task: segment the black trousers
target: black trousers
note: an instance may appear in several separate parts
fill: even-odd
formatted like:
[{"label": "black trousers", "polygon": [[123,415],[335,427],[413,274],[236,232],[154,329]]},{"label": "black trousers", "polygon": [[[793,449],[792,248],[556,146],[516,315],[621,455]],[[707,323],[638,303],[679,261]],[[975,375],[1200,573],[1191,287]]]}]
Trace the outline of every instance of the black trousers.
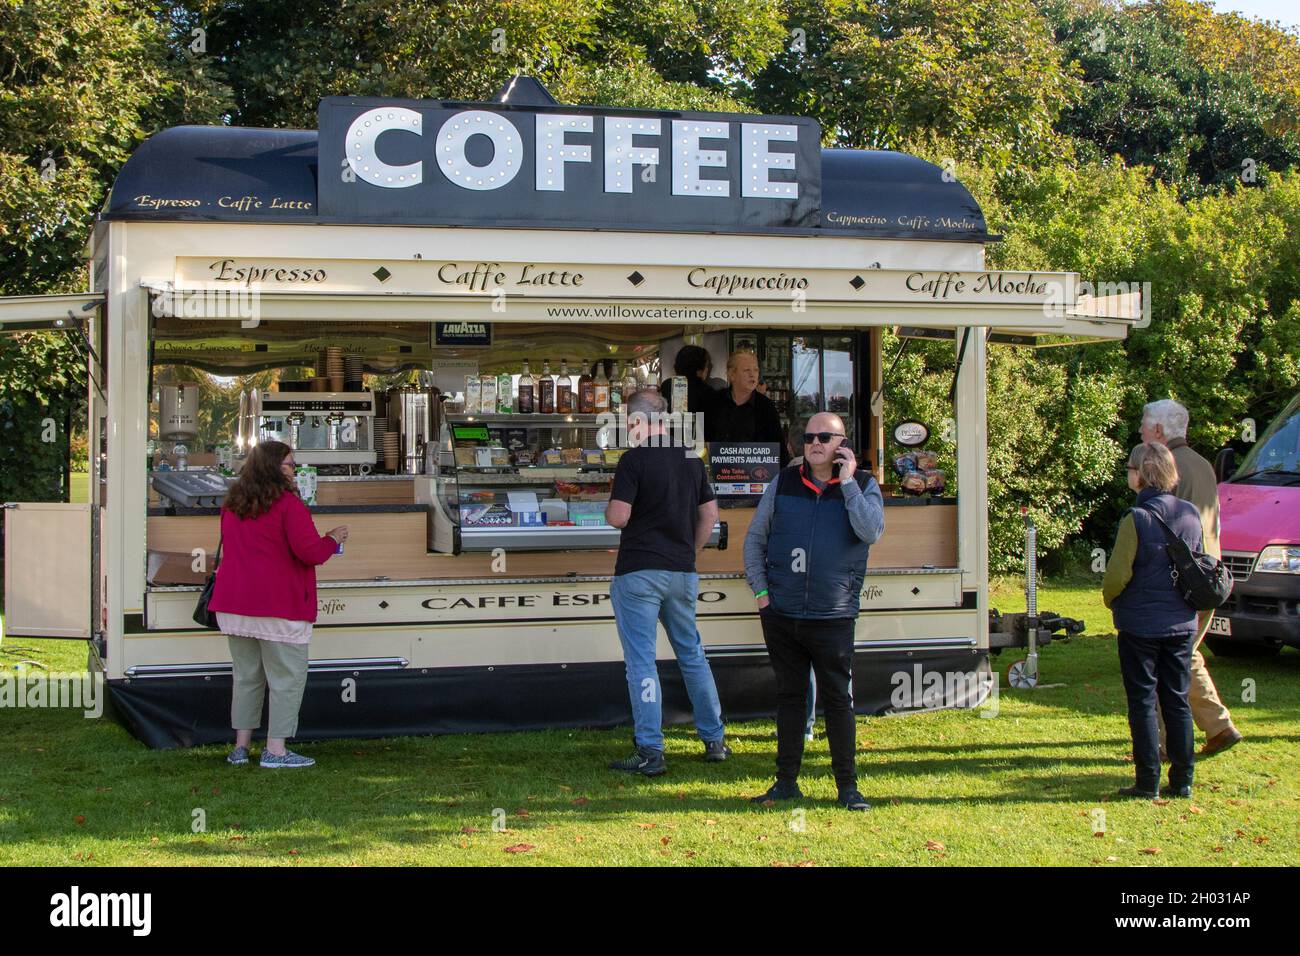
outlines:
[{"label": "black trousers", "polygon": [[1165,724],[1167,749],[1170,762],[1169,785],[1175,788],[1192,785],[1194,769],[1194,726],[1188,699],[1190,683],[1190,661],[1196,634],[1171,637],[1147,637],[1120,630],[1117,643],[1123,681],[1128,703],[1128,718],[1132,737],[1137,788],[1154,793],[1160,783],[1159,733],[1156,703],[1158,698]]},{"label": "black trousers", "polygon": [[836,783],[840,790],[856,787],[856,731],[851,690],[854,619],[816,620],[793,619],[764,608],[760,613],[765,643],[774,669],[777,688],[777,779],[794,783],[799,775],[805,742],[809,666],[815,673],[817,689],[823,706],[826,731]]}]

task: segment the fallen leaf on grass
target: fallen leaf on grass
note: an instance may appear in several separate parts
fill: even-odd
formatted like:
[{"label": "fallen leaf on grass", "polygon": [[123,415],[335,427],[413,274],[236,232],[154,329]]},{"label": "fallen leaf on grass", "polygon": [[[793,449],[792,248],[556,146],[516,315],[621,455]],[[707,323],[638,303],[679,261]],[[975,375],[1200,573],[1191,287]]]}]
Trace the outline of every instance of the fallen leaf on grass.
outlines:
[{"label": "fallen leaf on grass", "polygon": [[1266,844],[1268,842],[1268,838],[1264,836],[1258,836],[1254,838],[1253,842],[1258,845]]},{"label": "fallen leaf on grass", "polygon": [[86,822],[86,819],[84,815],[76,815],[74,818],[74,824],[78,826],[84,826]]},{"label": "fallen leaf on grass", "polygon": [[1157,855],[1161,852],[1159,848],[1151,847],[1143,848],[1140,852],[1145,855]]},{"label": "fallen leaf on grass", "polygon": [[589,804],[590,800],[584,796],[579,796],[571,801],[571,805],[576,806],[584,806]]},{"label": "fallen leaf on grass", "polygon": [[151,838],[151,844],[158,844],[160,841],[159,837],[155,836]]},{"label": "fallen leaf on grass", "polygon": [[212,795],[219,796],[222,790],[218,787],[212,787],[211,790]]},{"label": "fallen leaf on grass", "polygon": [[244,841],[246,838],[246,836],[242,834],[235,834],[227,838],[231,841]]},{"label": "fallen leaf on grass", "polygon": [[674,797],[680,801],[684,801],[686,798],[686,793],[683,791],[679,791],[674,794]]},{"label": "fallen leaf on grass", "polygon": [[669,843],[671,838],[667,836],[663,836],[660,841],[662,845],[667,846]]},{"label": "fallen leaf on grass", "polygon": [[516,810],[514,815],[518,817],[530,817],[531,813],[527,810],[522,808]]},{"label": "fallen leaf on grass", "polygon": [[459,847],[462,849],[468,849],[468,842],[464,840],[459,842]]},{"label": "fallen leaf on grass", "polygon": [[767,841],[769,839],[768,835],[759,835],[757,838],[758,841],[761,842]]},{"label": "fallen leaf on grass", "polygon": [[941,842],[932,840],[926,840],[925,849],[937,852],[941,852],[946,850],[946,846]]},{"label": "fallen leaf on grass", "polygon": [[717,824],[717,821],[714,819],[706,819],[704,822],[706,826],[713,826]]},{"label": "fallen leaf on grass", "polygon": [[1224,852],[1224,846],[1216,846],[1212,848],[1211,852],[1220,853]]},{"label": "fallen leaf on grass", "polygon": [[1243,801],[1236,799],[1230,798],[1225,801],[1230,805],[1235,806],[1241,806],[1243,803]]},{"label": "fallen leaf on grass", "polygon": [[1168,798],[1155,798],[1152,802],[1157,805],[1164,806],[1169,805],[1170,801]]},{"label": "fallen leaf on grass", "polygon": [[470,834],[475,833],[482,832],[481,829],[469,826],[462,826],[460,830],[461,834]]},{"label": "fallen leaf on grass", "polygon": [[655,823],[637,823],[636,826],[644,830],[655,829],[659,825]]},{"label": "fallen leaf on grass", "polygon": [[504,848],[505,852],[515,854],[528,852],[536,848],[534,845],[525,843],[519,843]]},{"label": "fallen leaf on grass", "polygon": [[1189,812],[1193,814],[1201,814],[1204,812],[1203,809],[1198,806],[1189,806]]},{"label": "fallen leaf on grass", "polygon": [[1117,862],[1119,857],[1115,856],[1107,856],[1106,859],[1107,862]]},{"label": "fallen leaf on grass", "polygon": [[1105,831],[1094,831],[1093,836],[1096,838],[1105,838]]},{"label": "fallen leaf on grass", "polygon": [[300,852],[296,849],[289,849],[289,855],[295,856],[295,857],[300,855]]}]

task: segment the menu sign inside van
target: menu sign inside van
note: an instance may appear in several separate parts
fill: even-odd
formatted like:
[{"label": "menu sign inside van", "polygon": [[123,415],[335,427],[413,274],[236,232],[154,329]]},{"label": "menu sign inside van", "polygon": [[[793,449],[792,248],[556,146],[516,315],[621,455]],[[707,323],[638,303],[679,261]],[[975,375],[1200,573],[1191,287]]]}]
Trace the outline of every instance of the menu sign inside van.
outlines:
[{"label": "menu sign inside van", "polygon": [[319,216],[347,220],[447,224],[715,231],[816,227],[821,203],[820,126],[812,119],[723,113],[629,111],[610,108],[451,103],[439,101],[328,97],[319,104]]}]

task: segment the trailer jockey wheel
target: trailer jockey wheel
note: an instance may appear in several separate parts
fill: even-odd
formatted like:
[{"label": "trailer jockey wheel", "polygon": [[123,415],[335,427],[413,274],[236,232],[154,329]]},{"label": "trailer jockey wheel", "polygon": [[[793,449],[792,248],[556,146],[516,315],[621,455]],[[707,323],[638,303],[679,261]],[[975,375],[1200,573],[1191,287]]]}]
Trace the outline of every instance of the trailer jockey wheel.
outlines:
[{"label": "trailer jockey wheel", "polygon": [[1006,676],[1008,685],[1015,689],[1032,689],[1038,683],[1038,675],[1036,670],[1031,670],[1029,661],[1021,660],[1011,664],[1007,669]]}]

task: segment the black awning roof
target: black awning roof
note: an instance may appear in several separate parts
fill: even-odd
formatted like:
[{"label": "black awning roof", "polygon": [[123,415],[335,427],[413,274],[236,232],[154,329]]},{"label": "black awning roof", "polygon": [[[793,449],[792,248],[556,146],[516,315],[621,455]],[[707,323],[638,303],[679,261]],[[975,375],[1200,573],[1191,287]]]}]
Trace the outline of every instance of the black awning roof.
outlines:
[{"label": "black awning roof", "polygon": [[[337,223],[317,215],[317,131],[311,130],[266,129],[210,126],[181,126],[164,130],[142,143],[123,167],[114,184],[102,217],[109,220],[281,222]],[[961,183],[937,166],[909,154],[889,151],[823,149],[821,223],[812,229],[752,229],[745,232],[984,242],[992,240],[978,203]],[[485,225],[447,221],[429,225]],[[631,222],[622,229],[638,228]]]}]

